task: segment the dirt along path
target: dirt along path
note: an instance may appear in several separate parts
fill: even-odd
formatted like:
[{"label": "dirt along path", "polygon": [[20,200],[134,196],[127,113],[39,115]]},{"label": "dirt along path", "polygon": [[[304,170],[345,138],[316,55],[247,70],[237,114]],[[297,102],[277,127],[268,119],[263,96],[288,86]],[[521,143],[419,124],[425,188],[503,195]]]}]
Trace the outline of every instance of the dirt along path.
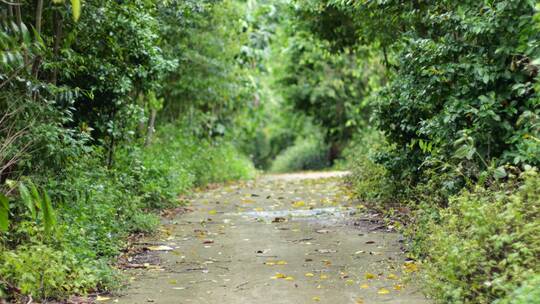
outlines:
[{"label": "dirt along path", "polygon": [[340,179],[342,172],[329,172],[264,176],[256,181],[225,186],[195,194],[190,207],[192,211],[167,221],[163,228],[165,236],[156,240],[147,240],[147,253],[134,258],[133,263],[142,263],[143,268],[128,270],[132,282],[123,297],[109,299],[117,303],[202,303],[217,304],[354,303],[404,303],[419,304],[428,302],[407,277],[416,271],[416,264],[406,262],[402,249],[402,239],[399,234],[386,231],[372,214],[365,212],[362,206],[354,204],[343,190]]}]

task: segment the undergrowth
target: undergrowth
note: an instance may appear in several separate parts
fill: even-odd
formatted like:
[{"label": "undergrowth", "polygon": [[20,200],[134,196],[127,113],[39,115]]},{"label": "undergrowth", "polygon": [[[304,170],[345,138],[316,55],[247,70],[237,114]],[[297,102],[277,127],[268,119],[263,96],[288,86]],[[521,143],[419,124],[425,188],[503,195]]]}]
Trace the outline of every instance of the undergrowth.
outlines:
[{"label": "undergrowth", "polygon": [[[423,182],[410,188],[394,181],[385,167],[374,162],[376,155],[367,156],[360,146],[361,155],[351,153],[348,163],[352,172],[348,180],[351,189],[357,198],[369,206],[383,212],[389,219],[396,220],[406,225],[397,225],[409,239],[409,256],[421,260],[423,265],[422,277],[428,294],[438,303],[540,303],[540,294],[536,292],[538,285],[540,246],[538,239],[540,232],[540,176],[534,167],[524,171],[507,166],[505,177],[493,178],[498,170],[489,170],[479,175],[484,178],[476,182],[459,182],[452,170],[444,174],[432,175]],[[464,189],[456,192],[456,182]]]},{"label": "undergrowth", "polygon": [[[194,187],[216,182],[252,178],[255,171],[250,161],[238,153],[232,145],[223,140],[198,139],[177,126],[167,126],[161,130],[155,143],[149,147],[118,151],[115,164],[110,170],[103,166],[97,153],[90,152],[83,158],[73,163],[53,179],[39,182],[42,190],[50,195],[57,222],[47,231],[44,221],[38,214],[36,218],[32,217],[31,210],[21,210],[17,219],[12,218],[9,232],[0,236],[0,298],[9,297],[13,301],[21,300],[30,294],[36,300],[64,299],[74,294],[84,294],[97,290],[104,291],[117,289],[120,285],[119,274],[114,269],[114,259],[119,253],[127,236],[134,233],[152,233],[160,224],[156,211],[180,205],[178,197]],[[21,202],[11,201],[12,206],[22,206]]]},{"label": "undergrowth", "polygon": [[296,141],[294,145],[282,151],[275,159],[272,163],[270,170],[272,172],[280,173],[307,170],[318,170],[326,168],[329,166],[327,147],[319,138],[301,138]]}]

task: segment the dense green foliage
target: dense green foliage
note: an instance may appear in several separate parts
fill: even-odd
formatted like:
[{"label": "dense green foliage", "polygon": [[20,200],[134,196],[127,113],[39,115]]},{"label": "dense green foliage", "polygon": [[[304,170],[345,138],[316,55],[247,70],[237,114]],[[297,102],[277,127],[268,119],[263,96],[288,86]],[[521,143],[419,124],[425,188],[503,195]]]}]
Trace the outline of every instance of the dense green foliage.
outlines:
[{"label": "dense green foliage", "polygon": [[234,1],[83,1],[39,1],[0,2],[0,224],[0,297],[22,302],[29,295],[35,300],[64,299],[72,295],[117,288],[120,284],[113,266],[127,236],[134,233],[152,233],[160,223],[156,210],[179,205],[178,197],[195,187],[211,183],[252,177],[255,171],[249,160],[238,153],[226,133],[249,101],[251,86],[245,84],[245,70],[238,60],[242,40],[247,38],[239,24],[243,13],[241,5]]},{"label": "dense green foliage", "polygon": [[[540,229],[540,179],[537,172],[524,172],[523,177],[523,185],[516,189],[513,181],[500,185],[500,189],[491,189],[479,188],[450,199],[449,207],[440,213],[440,219],[428,223],[426,229],[431,232],[426,241],[423,249],[428,257],[426,274],[433,283],[428,285],[434,294],[438,294],[442,303],[494,303],[495,299],[506,299],[513,301],[512,294],[520,285],[539,273],[538,257],[540,253],[540,246],[537,233]],[[522,291],[518,297],[526,297],[527,293]],[[528,303],[534,303],[540,299],[538,298]]]},{"label": "dense green foliage", "polygon": [[70,1],[19,0],[0,3],[0,296],[23,301],[28,295],[43,301],[119,287],[113,263],[129,234],[153,232],[159,224],[158,210],[179,205],[178,197],[196,186],[254,176],[254,166],[277,172],[318,169],[334,164],[351,170],[350,183],[358,199],[405,222],[412,243],[411,256],[424,260],[426,283],[433,298],[442,303],[533,303],[539,299],[534,287],[538,285],[538,182],[537,169],[540,164],[540,24],[539,3],[529,0],[442,1],[250,0],[182,0]]},{"label": "dense green foliage", "polygon": [[311,137],[312,138],[301,139],[297,140],[294,144],[277,155],[272,164],[270,171],[283,173],[284,172],[298,171],[315,170],[320,170],[329,166],[326,153],[327,149],[321,138]]},{"label": "dense green foliage", "polygon": [[[357,109],[373,109],[368,115],[378,130],[355,131],[354,139],[344,153],[353,172],[350,180],[357,197],[391,216],[408,216],[415,257],[423,259],[427,267],[426,283],[432,296],[441,303],[509,303],[528,296],[523,294],[538,271],[538,249],[536,237],[540,231],[538,214],[537,176],[517,181],[516,176],[532,166],[538,166],[540,158],[540,112],[538,74],[538,19],[536,1],[366,1],[314,0],[310,1],[294,1],[298,23],[314,37],[326,42],[333,58],[349,55],[351,49],[369,49],[373,56],[356,56],[357,60],[369,63],[378,59],[386,70],[375,78],[371,69],[358,65],[356,73],[363,73],[377,83],[371,94],[358,95],[349,102]],[[328,117],[329,110],[320,113],[307,111],[319,121]],[[539,302],[540,298],[533,296],[531,303]],[[324,71],[316,74],[326,80]]]}]

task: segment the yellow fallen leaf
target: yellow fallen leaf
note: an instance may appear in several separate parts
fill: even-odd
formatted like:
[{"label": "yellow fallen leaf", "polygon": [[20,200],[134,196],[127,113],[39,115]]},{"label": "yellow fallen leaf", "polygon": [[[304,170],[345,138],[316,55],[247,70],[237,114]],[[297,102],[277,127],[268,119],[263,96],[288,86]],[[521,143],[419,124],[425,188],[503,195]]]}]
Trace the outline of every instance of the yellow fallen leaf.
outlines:
[{"label": "yellow fallen leaf", "polygon": [[288,276],[284,279],[288,281],[293,281],[294,279],[294,277],[290,276]]},{"label": "yellow fallen leaf", "polygon": [[403,287],[403,285],[399,284],[397,284],[393,286],[394,290],[397,290],[398,291],[402,289]]},{"label": "yellow fallen leaf", "polygon": [[386,277],[388,278],[386,279],[395,280],[399,278],[394,274],[390,274]]},{"label": "yellow fallen leaf", "polygon": [[357,299],[355,303],[356,304],[364,304],[364,301],[361,299]]},{"label": "yellow fallen leaf", "polygon": [[287,277],[285,274],[280,273],[276,273],[272,278],[273,279],[283,279]]},{"label": "yellow fallen leaf", "polygon": [[169,283],[170,284],[174,285],[178,283],[177,280],[170,280]]},{"label": "yellow fallen leaf", "polygon": [[275,262],[271,261],[268,261],[263,264],[270,266],[276,265],[275,264]]},{"label": "yellow fallen leaf", "polygon": [[314,274],[312,273],[306,273],[305,276],[308,277],[314,277]]},{"label": "yellow fallen leaf", "polygon": [[217,214],[217,211],[216,210],[210,210],[207,212],[211,215],[213,215]]},{"label": "yellow fallen leaf", "polygon": [[316,297],[311,298],[314,299],[312,300],[317,302],[320,301],[320,297],[314,296]]},{"label": "yellow fallen leaf", "polygon": [[390,293],[390,291],[389,290],[384,288],[380,288],[377,293],[380,295],[385,295]]},{"label": "yellow fallen leaf", "polygon": [[346,280],[346,284],[351,285],[352,285],[356,282],[353,281],[355,280],[350,279]]},{"label": "yellow fallen leaf", "polygon": [[295,208],[300,208],[305,206],[307,204],[303,201],[299,201],[295,202],[291,205]]},{"label": "yellow fallen leaf", "polygon": [[261,212],[265,209],[259,207],[258,208],[254,208],[254,211]]},{"label": "yellow fallen leaf", "polygon": [[368,279],[373,279],[377,276],[375,274],[371,273],[365,273],[365,278]]},{"label": "yellow fallen leaf", "polygon": [[418,266],[415,262],[411,261],[407,262],[405,262],[404,267],[405,271],[409,273],[418,271]]},{"label": "yellow fallen leaf", "polygon": [[360,288],[364,289],[368,289],[369,287],[369,285],[364,283],[365,284],[361,284],[360,287]]},{"label": "yellow fallen leaf", "polygon": [[327,279],[329,277],[327,275],[321,274],[320,277],[321,280]]},{"label": "yellow fallen leaf", "polygon": [[98,295],[96,299],[94,300],[97,301],[107,301],[111,299],[108,297],[103,297]]},{"label": "yellow fallen leaf", "polygon": [[277,261],[276,264],[279,265],[287,265],[287,262],[286,261],[280,260],[281,261]]},{"label": "yellow fallen leaf", "polygon": [[320,289],[323,287],[320,285],[319,285],[315,288]]}]

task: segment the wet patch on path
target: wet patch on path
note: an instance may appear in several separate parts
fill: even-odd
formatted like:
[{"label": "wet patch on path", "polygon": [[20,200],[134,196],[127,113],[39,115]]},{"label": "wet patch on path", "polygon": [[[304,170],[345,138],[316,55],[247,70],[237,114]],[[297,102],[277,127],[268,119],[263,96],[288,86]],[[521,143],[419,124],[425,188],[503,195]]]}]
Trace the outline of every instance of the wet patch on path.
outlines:
[{"label": "wet patch on path", "polygon": [[417,264],[405,261],[402,249],[402,239],[399,234],[381,230],[376,218],[365,212],[363,206],[354,204],[342,188],[339,177],[345,173],[333,172],[266,176],[256,181],[227,186],[199,193],[194,196],[190,207],[192,211],[166,221],[163,230],[165,236],[159,240],[148,240],[147,250],[155,257],[157,253],[160,262],[147,263],[127,271],[132,281],[124,297],[110,299],[120,303],[233,303],[237,304],[250,303],[272,304],[305,303],[429,303],[412,283],[404,278],[417,271]]}]

